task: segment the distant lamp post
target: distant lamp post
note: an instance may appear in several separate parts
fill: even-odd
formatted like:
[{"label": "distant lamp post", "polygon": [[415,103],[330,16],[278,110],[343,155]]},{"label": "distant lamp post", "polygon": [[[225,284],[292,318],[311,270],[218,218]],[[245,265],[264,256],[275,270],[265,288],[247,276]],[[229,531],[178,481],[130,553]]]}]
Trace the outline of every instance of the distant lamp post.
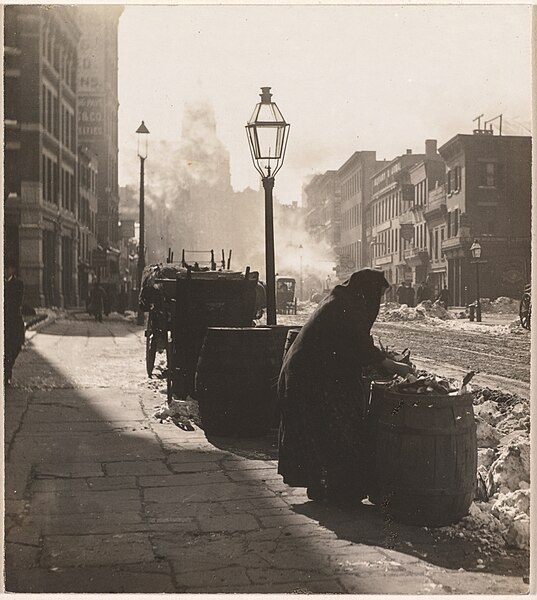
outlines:
[{"label": "distant lamp post", "polygon": [[472,261],[476,266],[476,318],[477,322],[482,322],[481,313],[480,295],[479,274],[479,266],[481,259],[482,248],[478,241],[475,239],[470,249],[471,253],[474,260]]},{"label": "distant lamp post", "polygon": [[[145,217],[144,194],[144,164],[148,154],[148,137],[149,131],[145,125],[144,120],[136,131],[138,142],[137,153],[140,160],[140,189],[139,212],[139,237],[138,260],[138,292],[141,292],[143,272],[145,265]],[[144,325],[144,311],[138,306],[137,321],[138,325]]]},{"label": "distant lamp post", "polygon": [[273,209],[273,197],[274,177],[283,164],[290,125],[285,120],[278,107],[271,99],[270,87],[262,87],[261,100],[255,107],[251,117],[246,126],[248,140],[254,166],[261,176],[265,193],[265,244],[266,266],[267,314],[267,325],[276,325],[275,273]]}]

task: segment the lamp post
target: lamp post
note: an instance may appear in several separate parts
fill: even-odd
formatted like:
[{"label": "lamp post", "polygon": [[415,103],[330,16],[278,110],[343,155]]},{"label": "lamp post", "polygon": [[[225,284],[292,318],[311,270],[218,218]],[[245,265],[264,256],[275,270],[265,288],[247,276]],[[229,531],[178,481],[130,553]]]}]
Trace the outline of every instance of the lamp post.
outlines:
[{"label": "lamp post", "polygon": [[[138,292],[141,292],[143,272],[145,265],[145,217],[144,194],[144,164],[147,157],[148,149],[148,141],[147,136],[149,132],[143,121],[136,131],[138,139],[138,146],[137,153],[140,160],[140,190],[139,213],[139,237],[138,260]],[[138,325],[144,325],[144,311],[138,306],[137,321]]]},{"label": "lamp post", "polygon": [[273,209],[273,197],[274,177],[283,164],[290,125],[286,123],[278,107],[271,99],[270,87],[262,87],[261,100],[255,107],[251,117],[246,126],[246,130],[251,154],[254,166],[261,176],[265,193],[265,247],[266,269],[267,313],[267,325],[276,325],[275,273],[274,244]]},{"label": "lamp post", "polygon": [[477,239],[475,239],[470,249],[470,250],[474,259],[472,262],[476,264],[476,318],[477,322],[482,322],[481,313],[480,297],[479,278],[479,265],[482,261],[480,260],[481,256],[482,248]]}]

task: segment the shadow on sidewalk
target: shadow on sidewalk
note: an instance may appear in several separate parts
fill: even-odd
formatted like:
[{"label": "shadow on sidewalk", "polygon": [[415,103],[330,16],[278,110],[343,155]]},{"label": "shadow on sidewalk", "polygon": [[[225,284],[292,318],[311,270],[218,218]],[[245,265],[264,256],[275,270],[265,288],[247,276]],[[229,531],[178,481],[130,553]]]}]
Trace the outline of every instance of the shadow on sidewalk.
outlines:
[{"label": "shadow on sidewalk", "polygon": [[[316,520],[321,525],[333,531],[341,539],[347,540],[353,543],[377,546],[409,555],[447,569],[461,570],[479,573],[506,574],[522,577],[529,574],[529,557],[526,552],[511,550],[508,556],[495,555],[490,557],[484,555],[482,543],[468,538],[453,538],[448,535],[447,528],[426,528],[398,523],[371,504],[365,504],[355,509],[340,509],[321,505],[311,501],[304,504],[296,505],[292,507],[295,512]],[[477,559],[484,559],[484,568],[477,568]]]}]

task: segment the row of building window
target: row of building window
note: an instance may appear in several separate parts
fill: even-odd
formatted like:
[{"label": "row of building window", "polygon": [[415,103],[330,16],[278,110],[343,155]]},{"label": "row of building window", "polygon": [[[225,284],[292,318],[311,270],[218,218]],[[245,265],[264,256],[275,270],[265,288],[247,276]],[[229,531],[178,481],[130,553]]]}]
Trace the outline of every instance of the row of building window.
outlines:
[{"label": "row of building window", "polygon": [[92,193],[97,194],[97,173],[94,169],[83,164],[80,164],[79,171],[79,179],[80,187],[85,189]]},{"label": "row of building window", "polygon": [[64,168],[59,168],[57,161],[47,155],[42,154],[42,180],[43,184],[42,189],[43,200],[59,205],[61,200],[61,207],[69,210],[74,213],[75,209],[75,178],[73,173]]},{"label": "row of building window", "polygon": [[76,61],[74,56],[64,51],[62,45],[56,43],[56,35],[47,28],[45,26],[42,33],[42,54],[47,63],[55,70],[69,87],[73,89],[75,81],[75,66]]},{"label": "row of building window", "polygon": [[362,204],[356,204],[344,213],[343,213],[341,221],[341,226],[342,230],[346,230],[351,229],[360,225],[362,220],[361,217],[361,212]]},{"label": "row of building window", "polygon": [[457,166],[452,169],[448,170],[446,175],[447,193],[448,195],[456,193],[460,190],[462,186],[461,175],[461,166]]},{"label": "row of building window", "polygon": [[373,204],[371,208],[372,212],[372,224],[377,225],[385,222],[400,214],[401,210],[400,200],[401,196],[399,192],[396,192]]},{"label": "row of building window", "polygon": [[429,232],[426,222],[419,223],[414,226],[414,238],[413,242],[405,240],[401,237],[400,230],[395,228],[379,233],[372,245],[374,258],[399,252],[399,258],[402,259],[402,250],[406,248],[413,248],[427,250],[431,250],[431,258],[436,261],[442,260],[441,245],[444,239],[457,236],[459,228],[459,221],[460,213],[459,209],[448,212],[447,226],[440,226]]},{"label": "row of building window", "polygon": [[64,103],[62,102],[60,108],[57,94],[47,85],[42,84],[42,109],[41,120],[44,127],[49,133],[61,141],[61,143],[75,153],[76,141],[75,124],[74,111]]},{"label": "row of building window", "polygon": [[349,200],[353,196],[361,192],[362,188],[362,172],[360,171],[351,176],[351,177],[342,184],[341,188],[341,192],[343,201]]},{"label": "row of building window", "polygon": [[90,208],[90,204],[88,199],[84,197],[79,197],[79,220],[80,224],[87,227],[92,233],[96,232],[95,212]]},{"label": "row of building window", "polygon": [[420,182],[414,186],[414,205],[424,206],[427,202],[428,187],[427,183],[427,179],[425,179]]}]

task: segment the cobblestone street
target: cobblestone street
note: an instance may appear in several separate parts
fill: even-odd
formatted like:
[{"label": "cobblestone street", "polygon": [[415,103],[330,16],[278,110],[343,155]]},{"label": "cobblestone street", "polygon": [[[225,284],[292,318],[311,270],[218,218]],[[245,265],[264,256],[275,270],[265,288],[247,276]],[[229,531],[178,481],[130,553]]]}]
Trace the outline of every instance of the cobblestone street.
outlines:
[{"label": "cobblestone street", "polygon": [[472,594],[510,594],[527,592],[528,553],[517,551],[482,562],[479,545],[446,537],[441,530],[401,525],[388,520],[371,504],[354,510],[320,506],[308,500],[304,489],[287,487],[277,473],[276,432],[258,439],[208,438],[197,426],[191,431],[152,417],[165,400],[165,381],[145,377],[143,329],[118,317],[97,324],[86,315],[71,315],[46,325],[32,333],[15,366],[13,382],[5,397],[6,515],[6,589],[11,592],[235,593]]}]

